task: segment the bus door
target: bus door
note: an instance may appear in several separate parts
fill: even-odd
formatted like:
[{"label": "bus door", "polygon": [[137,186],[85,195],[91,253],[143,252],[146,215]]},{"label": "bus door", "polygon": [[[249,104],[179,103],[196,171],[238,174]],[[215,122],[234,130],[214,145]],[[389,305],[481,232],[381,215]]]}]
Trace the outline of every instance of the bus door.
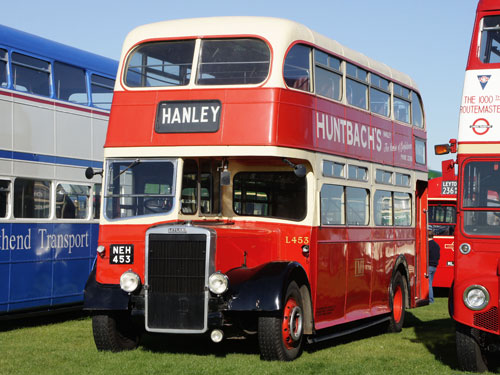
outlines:
[{"label": "bus door", "polygon": [[427,227],[428,223],[427,218],[427,200],[428,196],[427,181],[417,181],[415,197],[416,214],[415,233],[416,238],[415,277],[415,296],[412,296],[417,305],[425,304],[424,300],[428,300],[429,289],[428,274],[428,250]]}]

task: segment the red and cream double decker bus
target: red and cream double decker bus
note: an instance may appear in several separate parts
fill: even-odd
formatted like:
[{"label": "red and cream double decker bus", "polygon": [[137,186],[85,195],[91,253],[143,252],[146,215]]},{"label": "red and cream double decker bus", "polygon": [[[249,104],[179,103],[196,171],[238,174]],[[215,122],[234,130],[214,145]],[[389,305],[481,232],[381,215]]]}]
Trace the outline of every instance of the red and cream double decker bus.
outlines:
[{"label": "red and cream double decker bus", "polygon": [[263,360],[292,360],[300,354],[304,343],[317,341],[383,322],[393,331],[401,331],[406,309],[427,303],[425,210],[427,193],[426,136],[422,104],[413,79],[294,22],[274,18],[230,17],[169,21],[139,27],[130,33],[124,43],[105,146],[103,203],[96,268],[87,285],[85,307],[93,311],[93,330],[97,349],[113,351],[137,347],[140,331],[183,334],[207,334],[214,342],[256,333]]},{"label": "red and cream double decker bus", "polygon": [[456,220],[456,205],[457,183],[456,178],[453,174],[452,180],[445,177],[437,177],[429,180],[428,191],[428,219],[429,229],[433,232],[433,237],[440,247],[440,260],[433,279],[432,287],[450,288],[453,282],[454,262],[454,235]]},{"label": "red and cream double decker bus", "polygon": [[[457,224],[455,234],[455,266],[453,290],[450,313],[456,322],[456,341],[459,364],[463,369],[473,371],[486,371],[492,354],[498,355],[498,340],[500,333],[499,312],[500,250],[500,75],[500,2],[490,0],[479,0],[465,76],[459,122],[458,143],[450,140],[450,145],[440,145],[436,147],[436,153],[444,153],[450,149],[457,152],[458,173]],[[454,160],[450,160],[449,170],[453,169]]]}]

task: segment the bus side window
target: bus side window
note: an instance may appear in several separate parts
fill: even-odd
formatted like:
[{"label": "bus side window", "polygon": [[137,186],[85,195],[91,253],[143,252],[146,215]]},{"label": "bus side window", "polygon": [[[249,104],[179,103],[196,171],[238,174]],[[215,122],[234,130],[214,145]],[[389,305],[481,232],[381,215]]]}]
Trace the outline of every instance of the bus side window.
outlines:
[{"label": "bus side window", "polygon": [[85,71],[81,69],[57,62],[54,62],[55,97],[58,99],[69,101],[75,103],[84,105],[88,104],[85,76]]},{"label": "bus side window", "polygon": [[0,86],[2,87],[6,87],[8,86],[7,73],[7,51],[4,49],[0,49]]},{"label": "bus side window", "polygon": [[390,191],[380,190],[376,190],[374,197],[374,215],[375,225],[380,226],[393,226],[393,208],[392,195]]},{"label": "bus side window", "polygon": [[18,53],[12,53],[12,73],[14,89],[34,94],[50,97],[50,63],[46,61],[42,60]]},{"label": "bus side window", "polygon": [[96,107],[109,110],[111,106],[113,96],[114,80],[104,77],[98,75],[92,74],[91,79],[91,97],[92,105]]},{"label": "bus side window", "polygon": [[9,194],[10,190],[10,181],[8,180],[0,180],[0,218],[4,218],[6,217],[8,212],[7,211]]},{"label": "bus side window", "polygon": [[310,91],[310,48],[306,46],[298,44],[291,48],[286,58],[284,65],[284,76],[286,84],[290,87],[305,91]]},{"label": "bus side window", "polygon": [[88,204],[90,193],[90,187],[85,185],[62,184],[58,184],[56,191],[56,218],[73,219],[77,218],[82,219],[87,218],[89,211],[89,204]]},{"label": "bus side window", "polygon": [[367,102],[368,104],[368,88],[367,81],[368,73],[363,69],[359,68],[353,64],[347,63],[346,66],[346,72],[348,77],[352,77],[346,79],[346,92],[347,100],[348,104],[364,109],[368,109]]},{"label": "bus side window", "polygon": [[17,178],[14,183],[14,216],[17,218],[48,218],[50,213],[50,189],[51,183],[47,180],[36,180],[21,178]]},{"label": "bus side window", "polygon": [[197,182],[198,178],[198,167],[196,161],[188,159],[184,161],[182,184],[181,197],[181,212],[184,214],[194,214],[197,212],[198,190]]},{"label": "bus side window", "polygon": [[320,195],[321,195],[321,225],[345,225],[345,200],[344,187],[339,185],[334,185],[324,184],[322,187]]},{"label": "bus side window", "polygon": [[363,188],[346,187],[346,217],[347,225],[354,225],[361,226],[368,225],[369,221],[369,194],[367,190]]}]

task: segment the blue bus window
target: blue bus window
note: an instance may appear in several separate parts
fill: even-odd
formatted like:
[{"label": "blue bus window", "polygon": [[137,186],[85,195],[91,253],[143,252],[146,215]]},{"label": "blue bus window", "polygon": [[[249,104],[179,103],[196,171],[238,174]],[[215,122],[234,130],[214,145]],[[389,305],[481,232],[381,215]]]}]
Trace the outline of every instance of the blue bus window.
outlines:
[{"label": "blue bus window", "polygon": [[91,80],[92,104],[96,107],[104,109],[110,109],[113,95],[114,80],[97,75],[93,74]]},{"label": "blue bus window", "polygon": [[86,87],[85,72],[83,69],[78,68],[57,62],[54,62],[55,98],[68,101],[75,103],[84,105],[88,104],[87,91]]},{"label": "blue bus window", "polygon": [[0,49],[0,86],[3,87],[7,87],[8,83],[7,78],[7,51],[3,49]]},{"label": "blue bus window", "polygon": [[50,181],[44,180],[36,180],[21,178],[17,178],[14,183],[14,216],[17,218],[48,218],[50,213]]},{"label": "blue bus window", "polygon": [[17,53],[12,53],[12,73],[14,89],[30,93],[50,97],[50,63],[46,61],[35,58]]},{"label": "blue bus window", "polygon": [[8,200],[10,188],[10,181],[8,180],[0,180],[0,218],[5,218],[7,215]]}]

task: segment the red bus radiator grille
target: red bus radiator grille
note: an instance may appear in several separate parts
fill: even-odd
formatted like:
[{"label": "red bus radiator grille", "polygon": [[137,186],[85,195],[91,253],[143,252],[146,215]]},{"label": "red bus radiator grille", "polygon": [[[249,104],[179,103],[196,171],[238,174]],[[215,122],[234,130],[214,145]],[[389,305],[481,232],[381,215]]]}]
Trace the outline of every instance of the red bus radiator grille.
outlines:
[{"label": "red bus radiator grille", "polygon": [[147,296],[147,325],[149,329],[170,330],[200,330],[204,328],[205,316],[205,289],[206,249],[207,237],[202,234],[150,234],[148,243],[147,280],[148,289]]},{"label": "red bus radiator grille", "polygon": [[499,323],[498,308],[493,306],[491,309],[485,312],[479,313],[474,313],[474,325],[480,327],[487,329],[491,331],[498,331],[499,327]]}]

